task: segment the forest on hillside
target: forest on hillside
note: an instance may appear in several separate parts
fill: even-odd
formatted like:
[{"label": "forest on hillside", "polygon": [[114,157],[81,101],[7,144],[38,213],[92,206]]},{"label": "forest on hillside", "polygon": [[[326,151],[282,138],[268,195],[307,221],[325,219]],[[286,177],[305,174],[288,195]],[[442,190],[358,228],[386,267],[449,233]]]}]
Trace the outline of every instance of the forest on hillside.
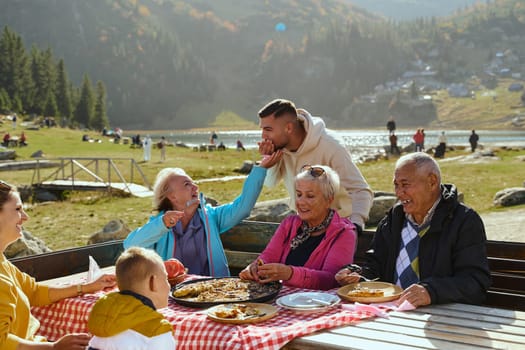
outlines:
[{"label": "forest on hillside", "polygon": [[442,0],[438,1],[434,0],[376,0],[372,1],[368,0],[345,0],[348,2],[365,8],[372,12],[381,14],[386,17],[398,20],[409,20],[417,18],[434,17],[441,17],[450,16],[463,10],[476,3],[482,2],[479,0],[463,0],[460,2],[456,0]]},{"label": "forest on hillside", "polygon": [[85,73],[81,87],[74,87],[68,77],[68,73],[63,58],[57,61],[54,57],[51,47],[43,50],[33,45],[28,53],[21,37],[6,26],[0,36],[0,113],[6,114],[17,113],[34,116],[35,122],[43,122],[41,117],[48,118],[48,124],[59,124],[63,126],[89,128],[100,130],[109,126],[106,108],[106,95],[104,83],[100,80],[96,84],[96,93],[93,89],[89,76]]},{"label": "forest on hillside", "polygon": [[[388,108],[378,109],[378,118],[364,120],[354,114],[360,98],[386,82],[397,80],[417,62],[423,61],[436,72],[436,78],[445,83],[456,82],[483,71],[485,65],[497,51],[512,48],[519,60],[523,58],[525,44],[519,36],[525,29],[525,7],[520,0],[491,0],[465,7],[453,16],[444,18],[429,17],[408,21],[396,21],[380,16],[342,0],[305,0],[300,2],[283,0],[249,1],[204,0],[194,1],[164,0],[103,0],[99,1],[57,0],[47,3],[24,0],[9,0],[0,15],[0,25],[7,25],[21,35],[26,46],[51,47],[55,56],[66,61],[72,81],[81,84],[85,72],[95,80],[103,80],[107,91],[107,108],[110,125],[128,128],[183,128],[207,126],[222,111],[231,111],[246,119],[255,120],[257,110],[270,99],[278,97],[289,98],[336,126],[354,125],[381,126],[389,113]],[[393,105],[389,99],[384,105]]]}]

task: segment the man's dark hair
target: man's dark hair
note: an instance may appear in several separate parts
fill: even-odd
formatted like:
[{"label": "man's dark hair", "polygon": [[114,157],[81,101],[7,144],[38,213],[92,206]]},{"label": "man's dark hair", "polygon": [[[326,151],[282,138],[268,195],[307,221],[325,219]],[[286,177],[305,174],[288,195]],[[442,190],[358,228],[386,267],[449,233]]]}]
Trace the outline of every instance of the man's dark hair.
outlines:
[{"label": "man's dark hair", "polygon": [[276,118],[282,115],[287,114],[291,114],[297,118],[297,111],[294,103],[288,100],[282,99],[275,99],[263,107],[258,113],[259,117],[262,118],[272,115]]}]

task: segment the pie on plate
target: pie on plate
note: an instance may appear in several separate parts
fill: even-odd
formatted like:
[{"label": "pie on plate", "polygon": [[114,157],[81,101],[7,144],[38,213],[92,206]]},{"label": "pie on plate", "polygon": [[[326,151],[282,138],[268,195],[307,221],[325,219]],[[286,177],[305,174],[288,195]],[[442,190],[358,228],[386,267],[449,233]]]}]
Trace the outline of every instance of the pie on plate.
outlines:
[{"label": "pie on plate", "polygon": [[375,289],[361,286],[357,288],[349,291],[346,295],[353,297],[383,297],[384,295],[384,291],[380,289]]},{"label": "pie on plate", "polygon": [[399,298],[403,290],[400,286],[385,282],[376,282],[360,282],[347,285],[338,289],[337,294],[343,299],[354,302],[369,303],[385,302],[394,300]]},{"label": "pie on plate", "polygon": [[240,278],[228,277],[223,278],[209,278],[187,281],[179,284],[172,289],[171,297],[178,303],[182,305],[194,307],[208,307],[214,305],[226,303],[253,302],[261,302],[268,301],[276,297],[283,285],[278,282],[273,282],[265,284],[261,284],[254,281],[241,280]]},{"label": "pie on plate", "polygon": [[207,310],[207,315],[209,319],[219,322],[224,323],[238,324],[262,322],[273,317],[278,313],[278,309],[272,305],[261,303],[233,303],[231,304],[221,304],[213,306]]}]

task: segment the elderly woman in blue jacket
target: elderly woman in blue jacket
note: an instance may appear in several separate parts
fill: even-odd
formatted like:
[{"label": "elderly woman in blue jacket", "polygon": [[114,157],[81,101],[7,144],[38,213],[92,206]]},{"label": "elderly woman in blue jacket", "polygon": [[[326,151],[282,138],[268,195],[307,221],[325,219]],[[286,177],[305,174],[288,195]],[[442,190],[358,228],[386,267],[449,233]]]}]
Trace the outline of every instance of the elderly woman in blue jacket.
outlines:
[{"label": "elderly woman in blue jacket", "polygon": [[191,274],[219,277],[229,276],[229,270],[223,247],[219,235],[227,231],[249,215],[261,191],[268,168],[276,164],[281,158],[283,152],[280,151],[273,155],[264,157],[259,166],[253,167],[243,186],[242,192],[233,202],[215,207],[205,203],[203,194],[199,192],[199,188],[182,168],[165,168],[158,173],[154,187],[154,207],[159,213],[151,217],[148,223],[130,233],[124,242],[124,249],[134,246],[139,246],[153,249],[165,260],[172,258],[177,258],[186,266]]}]

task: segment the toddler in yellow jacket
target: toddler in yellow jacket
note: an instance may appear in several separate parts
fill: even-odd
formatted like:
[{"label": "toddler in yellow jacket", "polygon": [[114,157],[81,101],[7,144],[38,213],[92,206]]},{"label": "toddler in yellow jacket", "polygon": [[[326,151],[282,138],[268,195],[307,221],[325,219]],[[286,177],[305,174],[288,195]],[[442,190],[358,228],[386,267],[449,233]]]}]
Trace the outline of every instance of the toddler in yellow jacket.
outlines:
[{"label": "toddler in yellow jacket", "polygon": [[93,337],[89,344],[91,350],[114,350],[118,349],[137,350],[153,349],[160,350],[168,349],[172,350],[176,347],[172,325],[156,310],[167,306],[170,289],[164,264],[160,256],[154,251],[138,247],[131,247],[122,253],[116,263],[116,272],[117,284],[120,291],[111,293],[98,300],[91,311],[88,322],[88,328]]}]

